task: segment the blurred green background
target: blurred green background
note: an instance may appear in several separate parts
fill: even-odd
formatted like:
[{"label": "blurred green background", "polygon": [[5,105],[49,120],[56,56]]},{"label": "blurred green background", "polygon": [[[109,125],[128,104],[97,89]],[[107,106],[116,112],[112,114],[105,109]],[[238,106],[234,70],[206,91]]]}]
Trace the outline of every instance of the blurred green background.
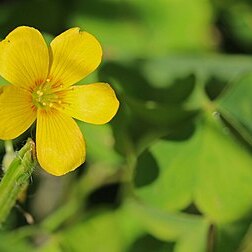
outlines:
[{"label": "blurred green background", "polygon": [[[158,0],[154,1],[138,0],[47,0],[7,1],[1,0],[0,5],[0,38],[4,38],[11,30],[20,25],[32,26],[40,30],[48,41],[68,28],[77,26],[95,35],[102,44],[104,53],[103,61],[98,70],[80,83],[103,81],[110,83],[115,90],[120,101],[120,108],[115,118],[108,125],[96,126],[78,122],[87,143],[87,160],[78,170],[62,177],[53,177],[38,169],[34,172],[24,200],[16,205],[5,224],[0,227],[0,251],[80,252],[159,252],[164,251],[187,252],[215,251],[219,252],[252,251],[252,154],[252,45],[252,3],[248,0],[190,0]],[[34,130],[29,130],[15,141],[15,148],[20,148],[28,136],[34,137]],[[3,142],[0,155],[4,155]]]}]

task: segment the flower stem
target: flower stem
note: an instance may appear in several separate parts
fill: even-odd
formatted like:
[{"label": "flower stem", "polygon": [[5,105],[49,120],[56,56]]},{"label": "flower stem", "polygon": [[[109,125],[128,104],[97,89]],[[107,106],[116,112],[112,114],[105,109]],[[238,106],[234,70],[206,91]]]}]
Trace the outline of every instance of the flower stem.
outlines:
[{"label": "flower stem", "polygon": [[26,143],[18,153],[9,166],[6,170],[2,179],[0,183],[0,225],[4,222],[12,208],[15,204],[17,198],[19,194],[29,182],[29,179],[36,164],[36,160],[34,156],[35,144],[31,139],[28,139]]},{"label": "flower stem", "polygon": [[6,140],[5,143],[5,154],[3,158],[2,164],[2,168],[5,173],[6,171],[15,157],[16,157],[16,153],[14,152],[13,145],[11,140]]},{"label": "flower stem", "polygon": [[5,143],[5,147],[6,153],[13,153],[14,151],[13,147],[12,140],[6,140]]}]

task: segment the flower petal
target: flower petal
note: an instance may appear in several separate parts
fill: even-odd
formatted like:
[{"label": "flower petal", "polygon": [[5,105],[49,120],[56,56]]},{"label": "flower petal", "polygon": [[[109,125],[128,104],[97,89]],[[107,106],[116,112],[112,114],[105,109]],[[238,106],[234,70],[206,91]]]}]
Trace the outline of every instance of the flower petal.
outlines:
[{"label": "flower petal", "polygon": [[47,77],[49,65],[49,55],[47,46],[42,36],[39,31],[33,28],[29,27],[22,26],[13,30],[4,40],[0,42],[0,73],[7,81],[16,86],[24,88],[29,89],[35,85],[35,83],[41,83],[45,81]]},{"label": "flower petal", "polygon": [[110,86],[109,84],[103,83],[96,83],[92,84],[79,86],[74,86],[71,91],[67,92],[66,99],[66,103],[70,105],[65,107],[64,111],[69,115],[79,120],[95,124],[102,124],[106,123],[112,119],[116,113],[119,106],[119,102],[116,97],[114,90]]},{"label": "flower petal", "polygon": [[31,94],[27,91],[15,87],[11,85],[1,87],[0,92],[0,139],[6,140],[9,139],[14,139],[28,129],[36,119],[36,112],[32,105],[31,98]]},{"label": "flower petal", "polygon": [[95,70],[101,62],[102,52],[101,46],[94,36],[86,32],[80,32],[79,28],[73,28],[66,31],[55,38],[51,43],[51,60],[52,60],[49,77],[52,84],[59,83],[65,86],[69,86],[77,82]]},{"label": "flower petal", "polygon": [[39,109],[38,112],[37,125],[36,138],[37,154],[38,160],[42,168],[46,170],[49,173],[58,176],[62,175],[75,169],[83,163],[85,159],[85,145],[84,140],[82,134],[75,121],[71,118],[63,114],[56,110],[47,111]]}]

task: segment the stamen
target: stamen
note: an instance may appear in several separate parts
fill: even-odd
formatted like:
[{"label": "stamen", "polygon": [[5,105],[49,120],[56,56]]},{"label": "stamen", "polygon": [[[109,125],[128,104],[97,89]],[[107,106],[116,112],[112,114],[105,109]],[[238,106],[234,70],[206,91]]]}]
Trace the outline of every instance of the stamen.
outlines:
[{"label": "stamen", "polygon": [[36,92],[39,96],[43,96],[43,92],[39,90]]},{"label": "stamen", "polygon": [[52,85],[50,81],[52,80],[48,77],[45,82],[40,85],[36,87],[36,89],[32,91],[32,95],[33,103],[35,107],[47,110],[53,108],[60,109],[64,109],[64,105],[65,106],[69,104],[64,101],[65,94],[72,89],[72,87],[64,88],[63,84],[58,83],[57,85]]}]

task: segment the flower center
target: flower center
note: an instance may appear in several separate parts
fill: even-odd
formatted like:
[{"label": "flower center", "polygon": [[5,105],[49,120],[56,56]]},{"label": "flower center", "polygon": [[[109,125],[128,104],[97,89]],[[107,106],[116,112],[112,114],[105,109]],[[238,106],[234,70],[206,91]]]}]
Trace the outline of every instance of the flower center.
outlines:
[{"label": "flower center", "polygon": [[62,86],[57,87],[53,87],[51,86],[49,81],[47,79],[46,83],[44,83],[38,86],[33,90],[32,95],[32,101],[34,105],[38,108],[46,109],[47,110],[51,108],[58,108],[61,106],[63,97],[62,93],[64,93]]}]

